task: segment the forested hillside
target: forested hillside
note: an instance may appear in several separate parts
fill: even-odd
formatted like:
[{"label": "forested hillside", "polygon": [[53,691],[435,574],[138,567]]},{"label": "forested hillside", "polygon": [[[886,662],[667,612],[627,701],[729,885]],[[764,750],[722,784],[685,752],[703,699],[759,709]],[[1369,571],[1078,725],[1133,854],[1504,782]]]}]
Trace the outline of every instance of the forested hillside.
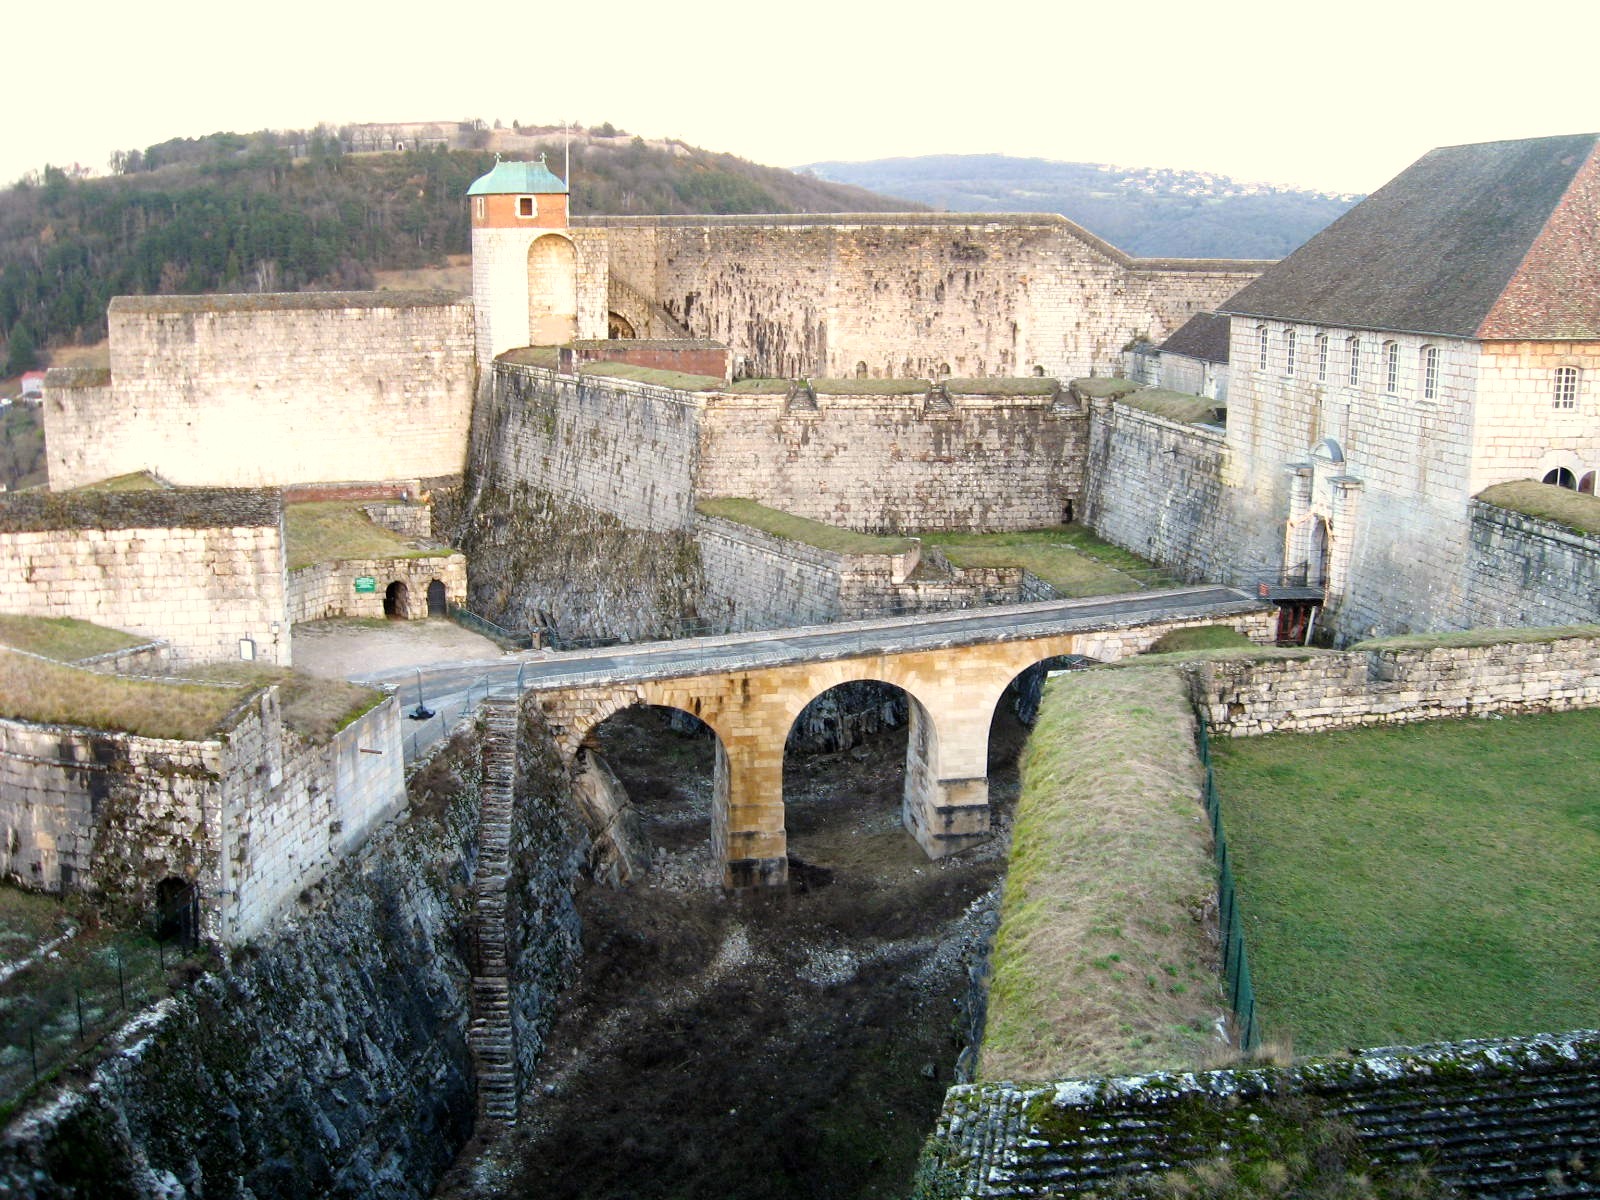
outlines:
[{"label": "forested hillside", "polygon": [[[335,139],[268,134],[181,139],[116,157],[120,173],[103,179],[73,178],[53,167],[0,193],[0,377],[36,366],[49,346],[103,338],[107,302],[118,294],[361,288],[371,286],[374,270],[425,266],[469,249],[466,187],[494,163],[489,152],[432,150],[399,154],[342,154]],[[674,143],[579,136],[572,145],[573,213],[756,213],[896,210],[917,205]],[[562,145],[558,137],[547,146],[553,166],[562,167]]]},{"label": "forested hillside", "polygon": [[857,162],[821,162],[804,169],[822,178],[877,189],[953,212],[1057,212],[1135,256],[1212,257],[1274,259],[1283,257],[1341,215],[1361,197],[1237,181],[1217,173],[1161,168],[1128,168],[1099,164],[991,155],[938,155]]}]

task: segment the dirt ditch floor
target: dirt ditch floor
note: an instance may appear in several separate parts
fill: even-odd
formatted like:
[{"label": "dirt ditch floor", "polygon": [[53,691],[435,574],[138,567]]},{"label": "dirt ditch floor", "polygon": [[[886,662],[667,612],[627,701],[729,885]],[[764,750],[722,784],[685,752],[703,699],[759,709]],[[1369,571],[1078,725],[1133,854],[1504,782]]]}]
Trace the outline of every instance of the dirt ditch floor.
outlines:
[{"label": "dirt ditch floor", "polygon": [[904,1197],[921,1144],[931,1129],[961,1048],[968,977],[993,926],[1023,731],[1009,716],[997,721],[991,744],[999,837],[937,864],[927,860],[899,824],[905,740],[903,728],[837,754],[791,755],[785,782],[794,884],[783,896],[724,899],[709,852],[710,740],[671,731],[661,710],[638,710],[601,730],[606,757],[650,821],[656,863],[648,883],[622,892],[590,887],[580,896],[585,953],[581,978],[565,997],[544,1064],[499,1163],[478,1163],[475,1184],[451,1195],[562,1198]]}]

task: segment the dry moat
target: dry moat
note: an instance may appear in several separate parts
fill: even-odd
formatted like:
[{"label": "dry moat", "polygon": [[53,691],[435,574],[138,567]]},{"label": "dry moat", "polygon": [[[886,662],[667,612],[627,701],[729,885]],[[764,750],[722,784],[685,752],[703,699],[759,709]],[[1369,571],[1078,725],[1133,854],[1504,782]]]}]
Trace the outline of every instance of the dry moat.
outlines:
[{"label": "dry moat", "polygon": [[580,895],[584,950],[580,977],[566,994],[520,1123],[495,1159],[458,1172],[442,1194],[463,1197],[903,1197],[966,1038],[969,980],[993,923],[1023,730],[1003,707],[991,739],[991,783],[1000,835],[986,845],[931,863],[901,827],[899,805],[905,746],[904,726],[837,753],[790,753],[785,782],[792,882],[782,895],[725,899],[708,845],[713,746],[709,738],[674,731],[663,709],[635,710],[602,729],[604,753],[646,818],[656,857],[649,879],[622,891],[587,885]]}]

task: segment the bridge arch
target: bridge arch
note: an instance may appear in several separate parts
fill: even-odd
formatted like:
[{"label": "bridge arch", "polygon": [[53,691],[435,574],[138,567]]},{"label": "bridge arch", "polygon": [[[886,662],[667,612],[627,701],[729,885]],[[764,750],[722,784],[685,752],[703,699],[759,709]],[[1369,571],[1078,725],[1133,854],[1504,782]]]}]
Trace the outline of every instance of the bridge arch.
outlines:
[{"label": "bridge arch", "polygon": [[698,871],[715,860],[717,824],[726,825],[727,795],[726,751],[716,731],[683,708],[640,701],[612,706],[610,714],[590,725],[570,763],[574,800],[591,837],[590,868],[594,877],[621,886],[642,878],[648,871],[658,848],[679,856],[678,868]]}]

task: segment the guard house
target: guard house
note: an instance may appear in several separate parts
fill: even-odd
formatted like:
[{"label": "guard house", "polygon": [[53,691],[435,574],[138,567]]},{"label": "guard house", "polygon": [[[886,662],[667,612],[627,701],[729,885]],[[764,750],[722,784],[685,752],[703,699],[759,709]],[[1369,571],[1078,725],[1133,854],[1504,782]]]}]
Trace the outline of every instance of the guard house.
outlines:
[{"label": "guard house", "polygon": [[569,186],[548,168],[543,157],[531,162],[498,162],[490,172],[473,182],[468,191],[471,218],[473,281],[479,364],[485,370],[497,355],[514,348],[566,344],[577,336],[577,279],[575,247],[569,233]]}]

